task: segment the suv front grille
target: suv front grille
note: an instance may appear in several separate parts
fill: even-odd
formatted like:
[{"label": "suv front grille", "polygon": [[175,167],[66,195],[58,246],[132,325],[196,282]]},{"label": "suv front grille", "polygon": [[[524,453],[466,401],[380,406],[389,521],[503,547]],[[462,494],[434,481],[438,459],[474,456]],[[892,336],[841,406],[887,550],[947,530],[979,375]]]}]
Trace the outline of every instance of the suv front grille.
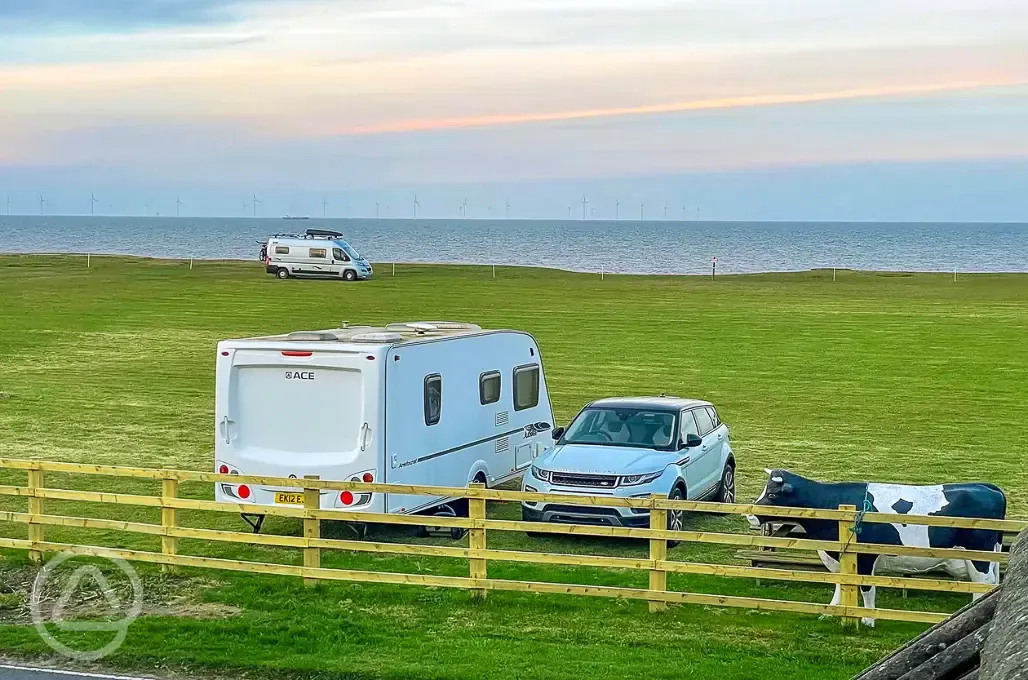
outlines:
[{"label": "suv front grille", "polygon": [[613,475],[593,475],[553,472],[551,472],[551,484],[570,486],[582,486],[606,488],[615,488],[618,477]]}]

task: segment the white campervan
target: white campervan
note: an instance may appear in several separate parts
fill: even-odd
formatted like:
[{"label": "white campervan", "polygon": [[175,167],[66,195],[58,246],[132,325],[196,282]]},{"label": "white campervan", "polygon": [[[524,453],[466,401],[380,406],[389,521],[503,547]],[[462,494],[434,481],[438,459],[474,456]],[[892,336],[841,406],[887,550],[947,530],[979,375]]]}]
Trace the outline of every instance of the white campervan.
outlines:
[{"label": "white campervan", "polygon": [[[377,327],[359,326],[219,342],[216,381],[216,423],[215,470],[220,473],[303,478],[314,474],[323,479],[459,487],[478,481],[492,487],[519,475],[553,444],[549,433],[553,420],[538,344],[528,332],[484,329],[472,324],[449,322],[410,322]],[[453,499],[396,494],[358,494],[326,490],[321,496],[321,508],[410,514],[442,506]],[[218,483],[216,500],[254,505],[253,515],[260,516],[261,505],[301,505],[302,495],[297,488]]]},{"label": "white campervan", "polygon": [[348,281],[371,278],[373,271],[371,264],[343,239],[343,233],[328,230],[308,229],[303,235],[279,234],[271,237],[261,245],[267,273],[274,275],[280,279],[295,277],[340,278]]}]

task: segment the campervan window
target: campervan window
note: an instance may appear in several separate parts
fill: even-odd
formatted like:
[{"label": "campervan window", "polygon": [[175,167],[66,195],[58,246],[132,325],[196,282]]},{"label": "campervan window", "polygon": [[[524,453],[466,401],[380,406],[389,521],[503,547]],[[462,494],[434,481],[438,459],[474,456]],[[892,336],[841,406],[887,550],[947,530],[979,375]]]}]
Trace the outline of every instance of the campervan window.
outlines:
[{"label": "campervan window", "polygon": [[289,247],[285,246],[275,246],[275,255],[285,255],[289,254]]},{"label": "campervan window", "polygon": [[441,414],[442,384],[442,380],[440,374],[433,374],[426,377],[424,381],[424,408],[425,424],[429,426],[437,424],[440,420]]},{"label": "campervan window", "polygon": [[499,401],[501,393],[501,375],[499,371],[493,371],[480,374],[480,403],[483,405],[494,403]]},{"label": "campervan window", "polygon": [[350,261],[350,257],[340,248],[336,247],[338,248],[333,248],[333,259],[345,262]]},{"label": "campervan window", "polygon": [[514,387],[514,407],[516,411],[534,407],[538,405],[539,399],[539,364],[532,364],[518,367],[514,369],[513,379]]},{"label": "campervan window", "polygon": [[324,258],[328,255],[326,249],[322,248],[309,248],[309,258]]}]

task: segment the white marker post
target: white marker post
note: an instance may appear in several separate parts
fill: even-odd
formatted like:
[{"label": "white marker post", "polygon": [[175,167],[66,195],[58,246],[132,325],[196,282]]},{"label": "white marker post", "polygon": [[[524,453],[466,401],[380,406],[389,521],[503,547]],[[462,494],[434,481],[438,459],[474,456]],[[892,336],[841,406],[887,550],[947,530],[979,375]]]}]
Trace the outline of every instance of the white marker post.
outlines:
[{"label": "white marker post", "polygon": [[957,280],[957,269],[955,266],[953,276],[953,281],[956,282]]},{"label": "white marker post", "polygon": [[192,270],[193,268],[193,258],[191,257],[189,261],[189,269]]},{"label": "white marker post", "polygon": [[494,263],[492,266],[492,278],[495,279],[496,277],[496,268]]},{"label": "white marker post", "polygon": [[715,255],[713,258],[712,256],[712,279],[713,281],[716,277],[716,269],[718,261],[718,259]]},{"label": "white marker post", "polygon": [[837,268],[833,267],[833,282],[837,281],[836,280],[836,269]]},{"label": "white marker post", "polygon": [[396,262],[392,263],[392,276],[395,276],[395,263]]},{"label": "white marker post", "polygon": [[601,263],[601,281],[604,280],[604,267]]},{"label": "white marker post", "polygon": [[87,253],[87,268],[90,268],[90,255],[91,254]]}]

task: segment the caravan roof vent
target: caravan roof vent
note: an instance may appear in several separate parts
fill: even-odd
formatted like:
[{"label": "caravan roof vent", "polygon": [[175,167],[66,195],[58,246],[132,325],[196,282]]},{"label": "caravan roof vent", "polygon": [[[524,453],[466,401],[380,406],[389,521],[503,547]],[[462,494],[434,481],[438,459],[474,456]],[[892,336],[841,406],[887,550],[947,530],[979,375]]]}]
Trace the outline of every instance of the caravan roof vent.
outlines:
[{"label": "caravan roof vent", "polygon": [[407,332],[414,331],[419,333],[442,332],[448,331],[469,330],[473,331],[481,329],[478,325],[467,323],[448,321],[416,321],[412,322],[393,323],[386,326],[386,330],[401,332]]},{"label": "caravan roof vent", "polygon": [[393,332],[367,332],[353,335],[350,341],[361,343],[388,343],[399,342],[403,339],[399,333]]},{"label": "caravan roof vent", "polygon": [[285,338],[287,341],[308,342],[335,341],[339,339],[337,335],[333,333],[325,331],[298,331],[289,333]]}]

